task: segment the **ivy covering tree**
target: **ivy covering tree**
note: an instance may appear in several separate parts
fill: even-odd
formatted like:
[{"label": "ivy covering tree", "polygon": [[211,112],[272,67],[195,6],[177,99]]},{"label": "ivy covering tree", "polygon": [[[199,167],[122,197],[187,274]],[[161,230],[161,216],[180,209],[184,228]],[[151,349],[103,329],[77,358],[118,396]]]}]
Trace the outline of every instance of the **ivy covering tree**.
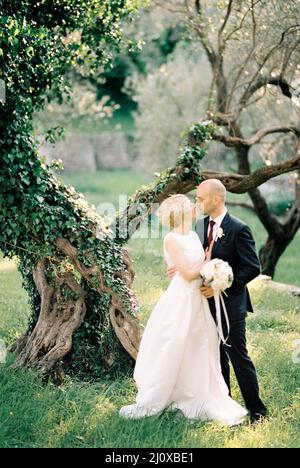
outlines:
[{"label": "ivy covering tree", "polygon": [[99,65],[109,63],[110,53],[121,41],[121,21],[131,16],[139,6],[139,2],[134,0],[84,1],[77,0],[5,1],[0,2],[0,77],[6,85],[6,100],[0,104],[0,214],[1,223],[0,248],[5,256],[18,256],[25,287],[29,295],[32,312],[27,332],[10,348],[17,352],[16,366],[28,365],[47,373],[58,362],[64,363],[75,372],[98,372],[106,369],[127,368],[136,354],[140,337],[140,326],[136,317],[136,299],[131,290],[133,272],[127,252],[113,240],[98,216],[73,189],[60,183],[53,175],[51,169],[38,155],[33,134],[32,121],[33,111],[42,108],[49,94],[61,102],[69,87],[65,79],[68,68],[90,64],[91,71]]},{"label": "ivy covering tree", "polygon": [[[0,34],[0,74],[6,86],[6,100],[0,103],[0,218],[1,222],[0,249],[5,256],[18,256],[24,286],[29,294],[31,313],[28,329],[10,349],[17,354],[15,365],[36,367],[42,373],[63,368],[78,375],[98,376],[105,372],[127,372],[131,367],[139,347],[141,326],[137,317],[137,300],[131,288],[134,274],[129,256],[123,245],[128,237],[119,235],[115,238],[98,215],[74,189],[59,182],[53,174],[51,166],[46,164],[38,154],[33,133],[32,118],[34,110],[41,109],[49,95],[61,102],[69,87],[65,77],[69,68],[89,63],[92,69],[109,62],[111,52],[121,41],[121,21],[135,12],[140,2],[124,0],[102,1],[46,0],[36,1],[1,1]],[[175,177],[177,181],[185,180],[194,169],[199,174],[199,162],[206,152],[199,145],[210,137],[209,124],[192,129],[185,142]],[[152,187],[152,193],[161,194],[169,181],[174,181],[174,173],[166,173],[164,181]]]}]

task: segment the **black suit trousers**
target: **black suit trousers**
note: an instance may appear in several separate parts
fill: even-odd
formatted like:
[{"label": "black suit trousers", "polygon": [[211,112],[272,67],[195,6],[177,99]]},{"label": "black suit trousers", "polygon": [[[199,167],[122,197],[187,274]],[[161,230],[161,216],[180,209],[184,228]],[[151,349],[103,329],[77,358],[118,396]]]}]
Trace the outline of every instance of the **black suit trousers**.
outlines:
[{"label": "black suit trousers", "polygon": [[228,343],[229,346],[221,344],[220,350],[222,373],[230,392],[230,369],[229,360],[231,361],[235,374],[245,402],[246,407],[250,413],[255,413],[266,414],[266,408],[260,398],[258,381],[254,365],[248,354],[246,339],[246,321],[245,318],[237,321],[231,322]]},{"label": "black suit trousers", "polygon": [[[251,414],[255,413],[266,414],[267,410],[260,397],[259,392],[259,386],[255,367],[247,351],[246,328],[246,317],[243,317],[238,320],[230,320],[230,330],[228,339],[225,345],[221,343],[220,350],[222,373],[230,392],[231,388],[230,377],[230,362],[231,362],[247,409]],[[223,316],[222,324],[225,338],[229,333]],[[211,311],[215,320],[215,312],[214,301],[209,300]]]}]

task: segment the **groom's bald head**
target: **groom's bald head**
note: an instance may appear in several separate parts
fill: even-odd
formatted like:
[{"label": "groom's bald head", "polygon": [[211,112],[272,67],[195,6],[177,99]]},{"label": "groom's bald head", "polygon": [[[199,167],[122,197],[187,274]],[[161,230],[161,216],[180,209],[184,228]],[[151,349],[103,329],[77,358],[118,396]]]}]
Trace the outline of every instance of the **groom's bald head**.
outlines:
[{"label": "groom's bald head", "polygon": [[216,195],[222,198],[225,203],[226,197],[226,189],[222,182],[220,180],[216,179],[208,179],[204,181],[199,185],[199,188],[205,189],[212,195]]},{"label": "groom's bald head", "polygon": [[204,181],[198,186],[197,191],[197,202],[201,209],[203,213],[209,215],[213,217],[218,216],[224,210],[226,198],[226,188],[220,180],[216,179],[209,179]]}]

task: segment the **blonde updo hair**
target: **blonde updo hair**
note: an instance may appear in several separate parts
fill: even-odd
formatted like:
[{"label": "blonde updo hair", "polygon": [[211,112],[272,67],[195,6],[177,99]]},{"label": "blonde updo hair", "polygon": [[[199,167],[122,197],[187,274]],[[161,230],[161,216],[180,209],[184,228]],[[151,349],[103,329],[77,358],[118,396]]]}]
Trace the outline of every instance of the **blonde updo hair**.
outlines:
[{"label": "blonde updo hair", "polygon": [[175,194],[177,195],[172,195],[161,203],[157,213],[160,223],[172,229],[178,227],[183,222],[184,218],[184,213],[191,209],[191,203],[188,197],[184,195],[180,194]]}]

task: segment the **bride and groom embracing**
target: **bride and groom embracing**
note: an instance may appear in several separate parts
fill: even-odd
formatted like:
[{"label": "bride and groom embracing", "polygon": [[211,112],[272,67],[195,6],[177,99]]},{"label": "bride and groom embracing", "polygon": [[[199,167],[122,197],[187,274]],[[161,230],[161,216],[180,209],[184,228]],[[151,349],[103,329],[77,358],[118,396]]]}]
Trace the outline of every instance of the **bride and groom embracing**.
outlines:
[{"label": "bride and groom embracing", "polygon": [[[179,409],[187,419],[216,421],[229,426],[241,424],[249,412],[251,423],[265,418],[267,410],[260,397],[256,370],[248,354],[246,344],[246,321],[247,311],[253,311],[246,284],[260,274],[260,265],[250,228],[243,222],[229,214],[226,208],[226,188],[217,178],[203,181],[197,188],[197,204],[205,216],[196,222],[196,232],[192,230],[192,222],[195,217],[195,207],[185,195],[172,195],[159,206],[158,214],[160,221],[172,229],[164,238],[164,256],[167,267],[167,273],[171,281],[167,289],[160,298],[151,314],[143,334],[133,375],[138,389],[136,403],[122,407],[119,413],[121,417],[136,419],[159,414],[166,408]],[[203,282],[200,272],[214,257],[229,263],[233,272],[233,281],[222,300],[224,305],[221,316],[217,313],[214,289]],[[230,360],[233,367],[247,410],[231,398],[230,387]]]}]

